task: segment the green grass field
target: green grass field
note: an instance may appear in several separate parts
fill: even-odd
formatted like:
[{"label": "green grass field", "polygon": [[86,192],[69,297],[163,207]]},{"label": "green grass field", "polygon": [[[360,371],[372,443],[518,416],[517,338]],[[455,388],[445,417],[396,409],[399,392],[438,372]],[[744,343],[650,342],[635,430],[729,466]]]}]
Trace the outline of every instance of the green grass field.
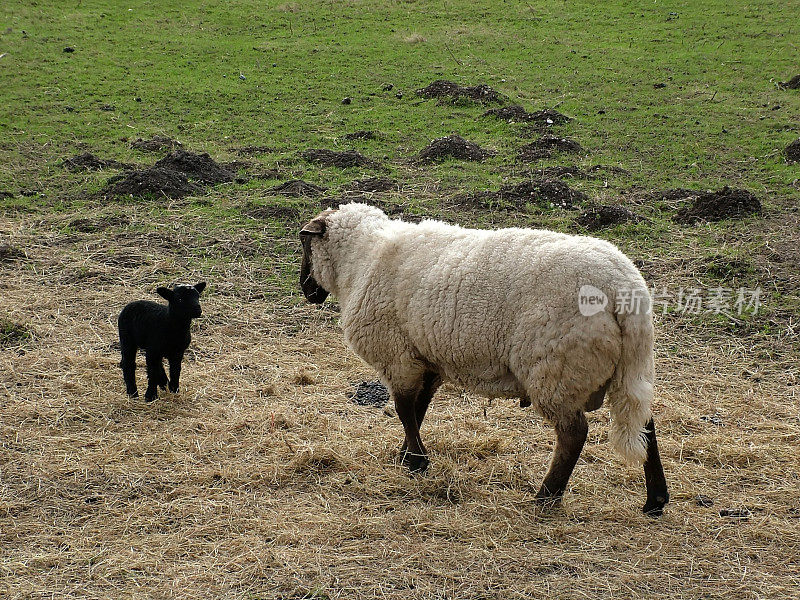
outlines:
[{"label": "green grass field", "polygon": [[[778,86],[800,72],[800,2],[446,2],[420,1],[268,2],[9,2],[0,5],[0,596],[11,598],[77,597],[342,598],[653,598],[790,598],[800,589],[798,339],[800,228],[800,163],[787,162],[783,149],[800,136],[800,90]],[[347,400],[352,384],[375,376],[343,347],[334,303],[311,309],[297,288],[299,226],[323,208],[354,199],[376,203],[400,216],[438,218],[463,225],[543,227],[608,238],[634,259],[653,289],[668,291],[671,306],[657,313],[657,417],[672,500],[659,522],[638,515],[644,489],[640,472],[623,466],[607,447],[607,410],[593,419],[591,436],[561,510],[544,514],[531,503],[549,458],[552,431],[531,413],[448,386],[435,401],[427,431],[433,456],[429,475],[411,479],[394,459],[401,430],[397,419]],[[120,307],[168,282],[208,279],[205,316],[197,327],[181,393],[150,405],[126,399],[118,364],[115,322]],[[123,168],[67,169],[63,161],[83,153],[145,168],[168,153],[137,150],[131,143],[157,134],[233,167],[239,178],[177,198],[108,195],[107,182]],[[572,119],[547,131],[577,141],[583,150],[524,163],[517,151],[545,132],[481,115],[498,104],[423,98],[414,92],[441,78],[466,86],[485,84],[530,112],[552,108]],[[673,219],[691,200],[665,190],[720,190],[726,186],[751,191],[762,203],[762,213],[690,225]],[[586,197],[570,209],[542,202],[479,201],[481,192],[541,178],[552,167],[576,167],[562,181]],[[733,317],[677,307],[677,294],[696,287],[708,298],[713,290],[761,289],[761,307]],[[416,156],[433,139],[457,133],[494,153],[485,160],[421,163]],[[594,205],[623,206],[641,219],[588,232],[575,219]],[[375,163],[362,167],[320,167],[299,155],[312,148],[359,151]],[[326,188],[317,198],[271,195],[269,188],[297,178]],[[377,176],[394,180],[388,192],[352,193],[352,181]],[[747,510],[746,520],[721,515],[720,510]],[[371,139],[345,137],[360,130],[372,132]],[[713,507],[698,505],[698,494],[714,499]]]}]

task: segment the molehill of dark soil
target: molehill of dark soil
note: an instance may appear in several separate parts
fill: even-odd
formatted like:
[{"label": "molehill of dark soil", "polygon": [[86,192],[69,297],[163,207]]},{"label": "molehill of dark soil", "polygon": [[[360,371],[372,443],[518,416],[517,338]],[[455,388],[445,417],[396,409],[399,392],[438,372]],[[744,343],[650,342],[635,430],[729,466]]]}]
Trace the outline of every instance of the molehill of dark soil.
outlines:
[{"label": "molehill of dark soil", "polygon": [[491,191],[478,192],[472,195],[471,200],[484,207],[493,206],[499,202],[499,208],[523,210],[528,203],[549,207],[555,207],[569,209],[587,200],[587,196],[581,191],[572,189],[564,182],[558,179],[540,179],[502,186],[497,192]]},{"label": "molehill of dark soil", "polygon": [[493,155],[493,152],[482,148],[473,142],[467,140],[457,135],[453,135],[440,138],[434,140],[420,152],[418,157],[421,162],[429,162],[451,158],[474,161],[480,161],[489,156]]},{"label": "molehill of dark soil", "polygon": [[74,171],[90,171],[106,169],[128,169],[133,168],[133,165],[120,162],[112,159],[110,160],[101,159],[89,152],[86,152],[66,159],[62,162],[62,166],[67,169]]},{"label": "molehill of dark soil", "polygon": [[355,150],[340,151],[334,151],[326,149],[308,149],[301,153],[302,158],[308,161],[324,167],[334,167],[345,168],[359,166],[374,166],[376,163]]},{"label": "molehill of dark soil", "polygon": [[377,139],[378,136],[376,132],[372,131],[364,130],[361,130],[345,134],[343,137],[348,140],[358,140],[356,139],[372,140]]},{"label": "molehill of dark soil", "polygon": [[323,194],[327,189],[302,180],[291,180],[265,190],[268,194],[298,197],[317,196]]},{"label": "molehill of dark soil", "polygon": [[295,223],[299,223],[301,215],[300,209],[292,206],[270,205],[260,205],[249,203],[242,212],[248,216],[255,219],[270,220],[277,220]]},{"label": "molehill of dark soil", "polygon": [[583,150],[579,143],[568,138],[562,138],[550,135],[546,135],[535,141],[520,148],[518,155],[518,160],[525,162],[548,158],[557,153],[579,153]]},{"label": "molehill of dark soil", "polygon": [[690,224],[702,221],[717,221],[730,218],[740,218],[753,214],[760,214],[762,210],[761,203],[758,198],[747,190],[726,187],[715,192],[708,192],[701,194],[694,199],[691,205],[680,209],[674,218],[677,223]]},{"label": "molehill of dark soil", "polygon": [[464,87],[450,81],[444,80],[436,80],[427,86],[416,91],[417,94],[426,98],[448,99],[452,101],[463,99],[484,103],[504,103],[505,99],[502,95],[489,86],[485,84]]},{"label": "molehill of dark soil", "polygon": [[780,88],[787,89],[800,89],[800,74],[793,76],[790,80],[785,82],[781,82],[778,84]]},{"label": "molehill of dark soil", "polygon": [[390,397],[387,388],[379,381],[363,381],[356,386],[354,391],[349,396],[350,400],[356,404],[363,406],[384,407],[388,402]]},{"label": "molehill of dark soil", "polygon": [[164,196],[175,199],[202,192],[203,187],[190,181],[186,175],[177,171],[154,167],[125,174],[110,178],[105,189],[105,193],[112,196],[132,196],[139,197],[149,195]]},{"label": "molehill of dark soil", "polygon": [[787,162],[792,163],[796,162],[800,162],[800,137],[787,146],[784,152]]},{"label": "molehill of dark soil", "polygon": [[158,135],[154,135],[151,139],[147,140],[139,138],[130,143],[131,148],[148,152],[156,152],[175,149],[180,147],[182,144],[178,141],[165,136]]},{"label": "molehill of dark soil", "polygon": [[69,227],[79,232],[86,233],[92,233],[105,230],[111,227],[121,227],[130,224],[130,218],[126,215],[108,215],[94,218],[82,218],[74,219],[69,222]]},{"label": "molehill of dark soil", "polygon": [[572,119],[555,110],[551,109],[546,109],[530,113],[525,110],[523,106],[517,105],[504,107],[491,109],[483,113],[482,117],[492,117],[509,122],[534,122],[544,126],[559,125],[567,122]]},{"label": "molehill of dark soil", "polygon": [[347,186],[348,191],[359,192],[386,192],[397,188],[397,182],[391,178],[385,177],[372,177],[353,181]]},{"label": "molehill of dark soil", "polygon": [[234,173],[224,168],[215,161],[206,153],[197,154],[178,149],[155,163],[154,168],[175,171],[182,173],[190,179],[209,185],[233,181],[235,177]]},{"label": "molehill of dark soil", "polygon": [[595,231],[618,224],[629,222],[637,222],[641,220],[640,217],[625,207],[613,205],[599,205],[591,207],[585,211],[574,220],[576,224],[591,231]]}]

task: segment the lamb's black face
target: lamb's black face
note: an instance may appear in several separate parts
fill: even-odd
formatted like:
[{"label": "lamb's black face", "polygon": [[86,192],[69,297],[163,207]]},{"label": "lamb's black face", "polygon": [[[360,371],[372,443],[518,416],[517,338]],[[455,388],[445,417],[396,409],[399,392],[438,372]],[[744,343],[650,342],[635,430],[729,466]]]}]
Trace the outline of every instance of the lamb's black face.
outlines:
[{"label": "lamb's black face", "polygon": [[171,313],[176,317],[180,319],[190,319],[200,317],[202,313],[200,302],[200,294],[206,287],[205,281],[194,285],[176,285],[172,289],[164,288],[158,288],[157,292],[163,297],[168,300]]},{"label": "lamb's black face", "polygon": [[305,235],[301,233],[301,240],[303,247],[303,254],[300,272],[300,287],[308,301],[317,304],[321,304],[328,296],[329,292],[319,285],[311,274],[312,266],[311,235]]}]

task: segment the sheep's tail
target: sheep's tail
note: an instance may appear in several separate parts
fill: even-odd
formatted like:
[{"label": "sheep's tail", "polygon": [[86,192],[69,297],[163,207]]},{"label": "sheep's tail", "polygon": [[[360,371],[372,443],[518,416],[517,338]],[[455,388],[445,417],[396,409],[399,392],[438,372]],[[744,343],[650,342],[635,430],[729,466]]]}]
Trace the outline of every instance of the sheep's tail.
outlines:
[{"label": "sheep's tail", "polygon": [[[622,333],[622,352],[608,394],[608,400],[612,421],[610,429],[610,440],[613,446],[628,463],[641,464],[646,460],[648,443],[645,428],[651,417],[651,406],[653,397],[654,367],[654,358],[653,354],[654,340],[652,316],[650,310],[650,297],[645,290],[646,295],[638,307],[621,307],[619,311],[615,310],[615,317]],[[623,310],[633,308],[637,310]]]}]

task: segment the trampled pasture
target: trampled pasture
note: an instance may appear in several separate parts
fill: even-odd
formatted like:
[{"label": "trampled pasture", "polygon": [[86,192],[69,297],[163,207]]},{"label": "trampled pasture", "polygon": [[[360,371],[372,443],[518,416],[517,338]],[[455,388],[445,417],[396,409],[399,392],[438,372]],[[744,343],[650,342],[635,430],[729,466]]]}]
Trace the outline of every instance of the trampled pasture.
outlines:
[{"label": "trampled pasture", "polygon": [[[800,222],[800,167],[790,146],[800,135],[800,93],[791,79],[800,72],[795,3],[611,3],[377,2],[256,3],[149,2],[128,6],[101,0],[72,3],[3,3],[0,12],[0,595],[10,598],[652,598],[792,598],[800,588],[800,408],[797,397]],[[351,199],[371,203],[402,219],[430,217],[476,227],[524,226],[595,235],[619,245],[638,265],[656,297],[656,423],[672,500],[658,521],[640,514],[645,486],[641,470],[625,466],[608,446],[608,410],[590,413],[590,436],[561,508],[545,510],[532,502],[551,456],[553,432],[534,412],[510,400],[486,400],[449,384],[437,394],[423,432],[432,460],[426,475],[410,477],[397,456],[403,428],[389,409],[352,402],[354,389],[375,374],[343,346],[335,301],[313,308],[297,289],[300,225],[322,209]],[[114,320],[129,300],[153,299],[156,286],[203,279],[209,282],[178,392],[150,404],[124,395]]]}]

